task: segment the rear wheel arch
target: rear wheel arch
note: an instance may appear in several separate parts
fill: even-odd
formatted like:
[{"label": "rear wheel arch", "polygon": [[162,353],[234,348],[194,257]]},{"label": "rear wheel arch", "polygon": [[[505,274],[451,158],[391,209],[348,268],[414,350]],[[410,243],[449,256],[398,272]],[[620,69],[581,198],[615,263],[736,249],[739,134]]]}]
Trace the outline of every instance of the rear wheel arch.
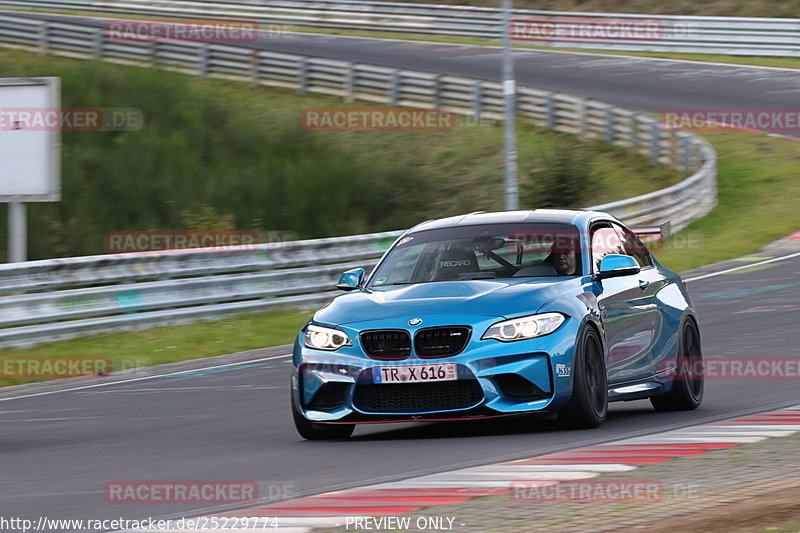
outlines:
[{"label": "rear wheel arch", "polygon": [[[696,318],[690,312],[681,322],[679,333],[679,349],[676,372],[668,392],[649,398],[653,406],[657,411],[676,411],[693,410],[701,405],[704,394],[704,377],[702,367],[702,345],[699,327]],[[696,345],[693,350],[688,349],[685,343],[688,327],[692,330],[695,337]],[[695,369],[699,362],[699,374],[694,374]],[[690,380],[690,376],[698,376]]]}]

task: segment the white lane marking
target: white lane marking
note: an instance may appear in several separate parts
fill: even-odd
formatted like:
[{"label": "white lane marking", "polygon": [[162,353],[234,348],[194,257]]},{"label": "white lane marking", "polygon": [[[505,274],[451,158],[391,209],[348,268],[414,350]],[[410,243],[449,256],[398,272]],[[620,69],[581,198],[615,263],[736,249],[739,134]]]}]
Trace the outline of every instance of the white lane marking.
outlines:
[{"label": "white lane marking", "polygon": [[[415,479],[404,482],[398,482],[369,486],[364,489],[425,489],[448,488],[468,489],[477,488],[496,488],[509,489],[509,481],[470,481],[466,480],[454,481],[441,480],[424,482]],[[555,480],[535,480],[538,486],[553,485],[561,483]]]},{"label": "white lane marking", "polygon": [[628,471],[637,469],[632,465],[618,464],[556,464],[505,464],[476,467],[473,471],[492,471],[496,472],[507,471],[558,471],[560,472],[573,471],[607,473]]},{"label": "white lane marking", "polygon": [[149,376],[89,385],[64,389],[55,390],[10,397],[0,398],[0,402],[62,393],[101,387],[155,379],[171,376],[206,370],[234,366],[238,366],[251,363],[286,358],[291,357],[291,354],[280,355],[246,361],[199,368]]},{"label": "white lane marking", "polygon": [[775,262],[789,259],[800,256],[800,252],[799,252],[788,255],[761,261],[740,266],[717,272],[707,274],[691,278],[685,279],[686,282],[700,280],[724,274],[758,266]]},{"label": "white lane marking", "polygon": [[744,437],[786,437],[798,432],[790,429],[784,429],[777,427],[762,430],[738,428],[727,428],[724,426],[718,426],[713,429],[693,431],[677,431],[664,436],[667,437],[708,437],[712,436],[725,437],[730,435]]},{"label": "white lane marking", "polygon": [[[741,425],[735,426],[743,429],[764,430],[772,430],[774,429],[790,431],[793,433],[800,431],[800,425],[796,424],[795,425],[789,424],[772,424],[768,425]],[[721,427],[727,427],[726,425]]]},{"label": "white lane marking", "polygon": [[671,444],[680,443],[695,444],[710,443],[714,444],[725,443],[736,443],[740,444],[760,442],[767,439],[764,437],[744,437],[732,436],[698,437],[691,437],[687,436],[681,437],[662,437],[657,433],[653,438],[643,437],[614,442],[613,445],[634,444]]},{"label": "white lane marking", "polygon": [[572,471],[559,471],[556,464],[554,467],[551,471],[525,472],[451,472],[415,478],[415,481],[426,482],[441,480],[448,481],[463,481],[467,483],[471,481],[484,481],[493,478],[497,478],[508,481],[539,480],[550,481],[548,480],[567,481],[593,478],[601,474],[600,473]]}]

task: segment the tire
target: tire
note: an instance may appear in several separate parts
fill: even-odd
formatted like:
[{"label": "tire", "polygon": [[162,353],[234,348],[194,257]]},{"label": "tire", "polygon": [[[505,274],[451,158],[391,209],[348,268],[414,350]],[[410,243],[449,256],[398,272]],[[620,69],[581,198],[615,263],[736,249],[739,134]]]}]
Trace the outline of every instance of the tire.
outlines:
[{"label": "tire", "polygon": [[592,327],[586,326],[581,332],[576,343],[574,369],[572,398],[566,408],[559,412],[556,422],[559,427],[566,429],[589,429],[599,427],[606,419],[608,407],[608,395],[607,378],[604,353],[598,334]]},{"label": "tire", "polygon": [[294,395],[292,395],[292,412],[295,426],[300,436],[307,440],[329,440],[346,439],[351,436],[355,428],[355,424],[327,424],[315,423],[308,420],[297,410]]},{"label": "tire", "polygon": [[677,373],[670,391],[665,394],[651,397],[650,401],[655,409],[660,412],[671,411],[682,411],[695,409],[702,403],[704,387],[704,379],[702,365],[702,355],[699,331],[697,326],[693,320],[688,319],[682,329]]}]

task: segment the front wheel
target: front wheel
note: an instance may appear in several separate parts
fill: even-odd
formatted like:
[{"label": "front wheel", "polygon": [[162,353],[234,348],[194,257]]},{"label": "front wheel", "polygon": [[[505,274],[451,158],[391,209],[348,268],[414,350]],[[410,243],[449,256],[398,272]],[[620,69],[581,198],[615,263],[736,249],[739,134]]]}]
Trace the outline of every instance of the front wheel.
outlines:
[{"label": "front wheel", "polygon": [[355,428],[355,424],[324,424],[311,422],[298,411],[293,394],[292,399],[292,412],[295,426],[299,434],[306,440],[328,440],[345,439],[351,436]]},{"label": "front wheel", "polygon": [[693,320],[689,319],[684,325],[681,337],[680,351],[677,362],[677,368],[671,389],[668,393],[649,398],[653,406],[658,411],[678,411],[695,409],[701,404],[704,390],[704,378],[702,366],[702,356],[699,331]]},{"label": "front wheel", "polygon": [[600,426],[606,420],[608,404],[608,392],[605,359],[601,343],[597,333],[593,328],[586,326],[579,336],[575,348],[574,371],[572,397],[567,407],[560,411],[556,422],[559,427],[571,429],[588,429]]}]

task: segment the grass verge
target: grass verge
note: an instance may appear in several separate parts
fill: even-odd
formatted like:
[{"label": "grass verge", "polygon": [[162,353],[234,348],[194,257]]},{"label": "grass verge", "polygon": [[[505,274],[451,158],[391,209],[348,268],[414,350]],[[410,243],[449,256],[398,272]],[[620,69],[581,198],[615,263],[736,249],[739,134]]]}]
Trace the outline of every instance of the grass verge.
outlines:
[{"label": "grass verge", "polygon": [[[110,359],[112,369],[125,369],[221,355],[265,347],[292,343],[297,333],[310,316],[309,312],[287,309],[277,309],[265,312],[242,315],[214,321],[200,321],[189,324],[118,333],[108,333],[43,344],[27,349],[7,349],[0,351],[0,366],[4,359],[17,360],[23,359],[50,358],[93,357]],[[6,372],[0,374],[0,387],[38,381],[14,377]]]},{"label": "grass verge", "polygon": [[800,142],[756,133],[736,132],[714,132],[702,134],[716,148],[719,158],[719,204],[709,215],[691,224],[682,232],[674,236],[657,255],[660,261],[674,270],[681,271],[755,252],[767,244],[800,230],[800,212],[797,208],[797,200],[800,196],[800,181],[797,176],[800,165]]}]

